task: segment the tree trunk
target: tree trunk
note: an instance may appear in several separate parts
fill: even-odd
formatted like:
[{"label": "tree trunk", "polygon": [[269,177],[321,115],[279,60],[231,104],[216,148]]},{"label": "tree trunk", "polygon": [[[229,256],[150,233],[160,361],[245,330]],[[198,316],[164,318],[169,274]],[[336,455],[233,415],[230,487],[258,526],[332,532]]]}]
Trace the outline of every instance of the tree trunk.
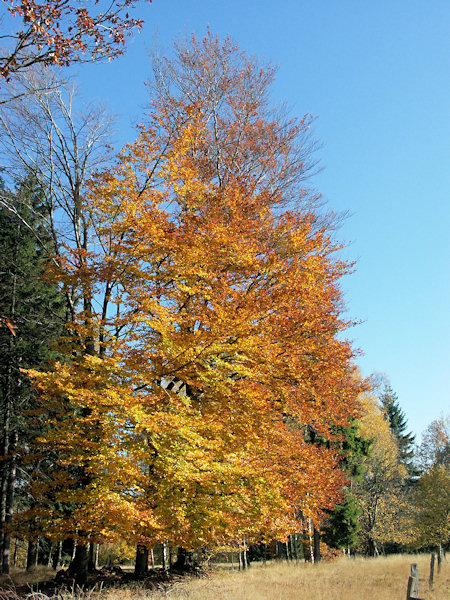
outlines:
[{"label": "tree trunk", "polygon": [[368,541],[368,550],[369,556],[374,557],[375,557],[379,555],[379,552],[375,542],[372,538],[369,538]]},{"label": "tree trunk", "polygon": [[319,563],[321,561],[320,542],[320,531],[318,530],[314,527],[313,535],[314,541],[314,553],[315,563]]},{"label": "tree trunk", "polygon": [[49,568],[52,566],[53,556],[55,550],[55,546],[54,543],[51,543],[47,559],[47,567]]},{"label": "tree trunk", "polygon": [[249,564],[248,565],[247,554],[245,539],[239,546],[239,568],[240,570],[244,570],[248,568]]},{"label": "tree trunk", "polygon": [[88,572],[93,574],[96,570],[98,565],[97,566],[98,558],[98,544],[91,542],[89,545],[89,551]]},{"label": "tree trunk", "polygon": [[165,540],[162,545],[162,563],[163,569],[164,571],[168,571],[170,567],[169,552],[169,546],[167,541]]},{"label": "tree trunk", "polygon": [[31,572],[34,571],[37,565],[38,555],[38,545],[39,547],[38,539],[34,540],[30,539],[28,542],[27,558],[26,569],[27,572]]},{"label": "tree trunk", "polygon": [[[9,469],[8,467],[10,432],[10,414],[11,410],[10,403],[10,387],[11,369],[8,365],[8,371],[3,392],[5,396],[5,403],[3,408],[2,441],[0,451],[1,454],[0,459],[0,523],[0,551],[1,553],[4,545],[7,494]],[[0,565],[3,563],[0,560]]]},{"label": "tree trunk", "polygon": [[53,560],[52,565],[55,570],[59,569],[61,564],[62,552],[62,547],[63,541],[58,541],[57,546],[53,556]]},{"label": "tree trunk", "polygon": [[311,519],[309,519],[308,522],[308,533],[309,543],[310,559],[312,564],[314,564],[315,560],[314,550],[313,539],[312,526]]},{"label": "tree trunk", "polygon": [[134,573],[136,577],[141,577],[145,575],[148,571],[148,561],[149,553],[148,549],[145,545],[141,544],[137,544],[136,554],[135,567]]},{"label": "tree trunk", "polygon": [[438,565],[438,573],[440,573],[442,564],[443,556],[443,548],[442,544],[439,544],[438,547],[437,557]]},{"label": "tree trunk", "polygon": [[16,473],[16,453],[18,438],[18,434],[15,430],[10,436],[8,466],[8,471],[6,492],[4,528],[2,550],[2,572],[8,574],[10,571],[10,555],[11,533],[12,520]]},{"label": "tree trunk", "polygon": [[295,558],[297,564],[299,560],[298,546],[297,535],[297,533],[294,533],[292,536],[293,551]]},{"label": "tree trunk", "polygon": [[75,552],[75,556],[70,565],[68,572],[69,576],[74,577],[76,586],[83,588],[87,582],[89,561],[89,554],[87,544],[77,544]]},{"label": "tree trunk", "polygon": [[[9,517],[12,517],[12,498],[8,503],[8,498],[10,495],[11,471],[14,470],[12,481],[12,490],[14,490],[15,470],[15,457],[13,457],[13,468],[9,459],[11,441],[15,440],[13,455],[14,456],[17,443],[17,438],[14,432],[11,437],[10,429],[11,415],[13,404],[13,371],[11,361],[11,355],[15,338],[10,334],[8,345],[8,357],[7,370],[3,392],[4,399],[3,418],[3,432],[1,452],[1,459],[2,461],[0,489],[0,549],[2,556],[1,561],[2,569],[6,566],[7,570],[1,572],[9,573],[9,559],[10,535],[7,522],[8,518],[8,504],[9,503]],[[15,318],[17,280],[17,274],[14,269],[9,271],[11,281],[10,285],[11,293],[10,314],[11,320]],[[14,263],[17,263],[18,251],[19,246],[16,243],[15,252],[15,258]],[[20,231],[20,223],[17,226]]]},{"label": "tree trunk", "polygon": [[187,571],[193,567],[193,553],[188,551],[182,547],[178,547],[177,552],[177,557],[176,561],[173,566],[173,569],[180,571]]}]

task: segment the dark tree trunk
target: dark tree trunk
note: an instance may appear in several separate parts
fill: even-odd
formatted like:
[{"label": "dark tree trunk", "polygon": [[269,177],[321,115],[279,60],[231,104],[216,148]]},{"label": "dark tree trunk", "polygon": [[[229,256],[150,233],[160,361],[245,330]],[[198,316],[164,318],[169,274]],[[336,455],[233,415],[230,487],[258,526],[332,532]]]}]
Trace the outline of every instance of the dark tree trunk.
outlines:
[{"label": "dark tree trunk", "polygon": [[314,539],[314,562],[315,564],[320,562],[321,561],[320,542],[320,531],[318,530],[314,527],[313,537]]},{"label": "dark tree trunk", "polygon": [[276,555],[279,559],[283,558],[283,554],[282,549],[281,551],[282,546],[281,542],[277,541],[276,542]]},{"label": "dark tree trunk", "polygon": [[76,545],[75,556],[70,565],[68,570],[69,576],[74,577],[76,586],[83,588],[86,584],[88,575],[89,555],[87,544],[80,545]]},{"label": "dark tree trunk", "polygon": [[89,552],[88,571],[89,573],[93,573],[96,571],[97,567],[97,562],[98,558],[97,551],[98,544],[91,542],[89,545]]},{"label": "dark tree trunk", "polygon": [[172,568],[178,571],[186,571],[191,569],[194,565],[193,557],[193,553],[188,551],[182,547],[178,547],[177,552],[177,557],[175,562]]},{"label": "dark tree trunk", "polygon": [[10,571],[10,556],[11,532],[16,475],[16,454],[18,438],[18,434],[16,431],[11,434],[9,447],[8,470],[5,505],[5,511],[4,528],[2,544],[2,572],[8,574]]},{"label": "dark tree trunk", "polygon": [[[2,440],[0,450],[0,552],[2,552],[4,541],[4,537],[6,513],[6,503],[8,483],[8,464],[9,452],[10,430],[10,402],[9,398],[10,394],[10,370],[8,367],[8,373],[3,392],[5,396],[5,404],[3,409]],[[0,559],[0,567],[2,563]]]},{"label": "dark tree trunk", "polygon": [[296,562],[300,561],[299,560],[298,541],[298,534],[296,533],[294,533],[292,537],[293,545],[294,549],[294,553]]},{"label": "dark tree trunk", "polygon": [[310,559],[312,564],[314,564],[315,560],[314,545],[314,537],[311,519],[308,519],[308,531],[309,547]]},{"label": "dark tree trunk", "polygon": [[56,549],[53,555],[53,560],[52,565],[55,570],[59,569],[61,564],[62,553],[62,549],[63,541],[58,541]]},{"label": "dark tree trunk", "polygon": [[141,577],[145,575],[148,571],[148,562],[149,552],[147,547],[142,544],[138,544],[137,547],[136,552],[135,569],[134,573],[136,577]]},{"label": "dark tree trunk", "polygon": [[38,555],[39,544],[38,539],[34,540],[30,539],[28,543],[26,571],[30,572],[34,571],[37,565]]},{"label": "dark tree trunk", "polygon": [[[7,563],[8,570],[2,572],[9,573],[9,553],[10,539],[6,526],[9,485],[10,480],[11,466],[9,457],[10,451],[11,434],[10,430],[11,424],[11,414],[13,410],[13,370],[11,362],[11,358],[14,342],[13,336],[9,336],[9,342],[8,359],[6,377],[4,381],[3,398],[4,396],[3,419],[3,432],[1,452],[1,462],[0,503],[0,549],[2,556],[1,561],[2,569],[4,563]],[[10,317],[14,320],[15,316],[17,276],[14,268],[9,271],[11,283],[10,313]],[[19,244],[15,245],[15,258],[14,265],[17,261]],[[3,559],[5,548],[7,548],[8,556],[6,561]],[[15,476],[15,463],[14,465],[14,478]],[[18,227],[20,231],[20,225]]]}]

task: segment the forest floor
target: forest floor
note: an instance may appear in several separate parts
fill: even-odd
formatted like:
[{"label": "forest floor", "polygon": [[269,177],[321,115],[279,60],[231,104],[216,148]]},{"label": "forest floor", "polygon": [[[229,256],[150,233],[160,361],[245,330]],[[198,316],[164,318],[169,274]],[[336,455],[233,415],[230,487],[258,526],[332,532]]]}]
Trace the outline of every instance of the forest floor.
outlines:
[{"label": "forest floor", "polygon": [[292,600],[303,598],[315,600],[405,600],[410,564],[416,562],[419,568],[419,597],[425,600],[448,600],[450,596],[450,560],[444,560],[440,574],[435,573],[434,590],[429,589],[428,582],[430,555],[394,555],[374,559],[357,558],[353,559],[342,558],[333,562],[316,565],[281,562],[253,563],[251,568],[242,572],[218,568],[211,569],[201,577],[165,575],[160,571],[139,582],[131,582],[131,575],[117,573],[91,581],[87,591],[78,596],[70,586],[56,588],[42,582],[54,578],[55,572],[49,569],[37,570],[32,579],[22,573],[14,573],[10,580],[0,579],[0,600],[16,600],[23,597],[32,600],[74,600],[79,597],[88,600],[182,600]]}]

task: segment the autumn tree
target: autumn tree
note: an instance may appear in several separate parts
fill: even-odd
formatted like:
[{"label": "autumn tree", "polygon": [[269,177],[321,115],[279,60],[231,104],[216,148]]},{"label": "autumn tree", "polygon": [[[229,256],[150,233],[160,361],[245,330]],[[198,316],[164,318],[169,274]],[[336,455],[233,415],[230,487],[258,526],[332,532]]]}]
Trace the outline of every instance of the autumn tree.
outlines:
[{"label": "autumn tree", "polygon": [[[300,530],[300,514],[317,522],[340,498],[345,479],[337,447],[305,440],[305,430],[330,439],[358,413],[360,384],[352,368],[353,349],[341,336],[349,324],[340,317],[342,302],[338,281],[351,267],[336,257],[340,246],[333,241],[328,220],[318,212],[314,195],[303,184],[313,168],[309,138],[310,119],[278,120],[267,99],[274,72],[246,57],[230,42],[211,37],[176,46],[173,60],[164,61],[166,80],[158,67],[151,112],[136,141],[122,151],[115,166],[94,176],[80,206],[96,232],[95,244],[69,248],[51,273],[53,280],[91,302],[76,307],[65,359],[49,371],[32,373],[44,403],[51,403],[55,415],[41,444],[58,450],[62,463],[80,468],[64,478],[35,487],[49,534],[77,532],[81,545],[96,539],[132,538],[146,546],[163,539],[189,550],[202,545],[277,538]],[[45,501],[51,488],[55,496],[71,499],[77,509],[69,515],[57,511]],[[99,290],[110,290],[105,304],[96,303]],[[177,85],[173,96],[166,85],[168,74]]]},{"label": "autumn tree", "polygon": [[420,547],[426,545],[434,545],[441,547],[449,542],[450,536],[450,417],[439,417],[431,423],[424,432],[423,439],[418,451],[420,464],[423,471],[413,492],[413,501],[416,509],[415,520],[415,525],[417,533],[416,545]]},{"label": "autumn tree", "polygon": [[0,76],[7,79],[13,74],[25,70],[38,63],[46,66],[57,65],[68,65],[74,62],[82,62],[116,57],[123,54],[126,37],[142,26],[142,20],[134,18],[128,13],[138,3],[134,0],[122,0],[106,1],[92,0],[83,4],[70,2],[63,0],[47,0],[39,3],[27,0],[7,0],[12,32],[2,35],[2,46],[0,58]]},{"label": "autumn tree", "polygon": [[423,471],[427,471],[437,465],[442,465],[449,466],[450,462],[450,416],[441,416],[430,423],[426,429],[422,437],[422,441],[417,450],[418,467]]},{"label": "autumn tree", "polygon": [[417,486],[414,491],[414,503],[417,510],[415,517],[415,523],[418,534],[416,541],[416,545],[420,547],[431,545],[441,547],[448,543],[450,536],[450,475],[448,467],[441,465],[436,465],[429,471],[423,474],[419,480]]},{"label": "autumn tree", "polygon": [[406,480],[407,472],[405,466],[401,463],[396,439],[390,429],[383,412],[376,399],[372,394],[366,394],[363,398],[364,407],[360,430],[362,435],[372,442],[368,456],[364,457],[361,462],[362,474],[360,481],[355,482],[353,489],[361,510],[360,522],[361,526],[360,537],[361,545],[369,555],[378,555],[383,544],[390,542],[409,542],[411,537]]}]

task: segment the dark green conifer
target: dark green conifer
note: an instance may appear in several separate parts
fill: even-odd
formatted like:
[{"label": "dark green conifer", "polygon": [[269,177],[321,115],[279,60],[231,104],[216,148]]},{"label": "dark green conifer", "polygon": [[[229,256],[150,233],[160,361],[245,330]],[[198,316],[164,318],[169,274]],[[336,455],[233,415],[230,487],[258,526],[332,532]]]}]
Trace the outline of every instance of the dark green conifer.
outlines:
[{"label": "dark green conifer", "polygon": [[391,432],[395,437],[398,445],[400,461],[406,468],[410,476],[417,475],[417,471],[413,464],[415,435],[407,431],[407,420],[404,412],[400,407],[397,396],[389,385],[385,385],[383,393],[380,397],[380,401],[384,411],[386,420],[388,421]]},{"label": "dark green conifer", "polygon": [[341,464],[350,480],[341,503],[336,506],[330,513],[324,524],[324,541],[331,547],[343,549],[350,549],[357,544],[358,538],[360,509],[357,502],[352,493],[352,482],[359,479],[362,475],[362,463],[361,458],[369,454],[371,442],[363,438],[359,433],[358,422],[354,421],[347,427],[339,432],[343,437],[342,447],[343,455]]},{"label": "dark green conifer", "polygon": [[[52,343],[62,332],[65,319],[65,301],[59,289],[43,279],[44,273],[50,259],[48,249],[52,246],[43,191],[33,175],[29,173],[18,186],[15,192],[9,192],[3,185],[0,193],[10,208],[0,205],[0,316],[12,320],[17,328],[15,337],[5,326],[0,328],[0,566],[4,573],[9,571],[9,552],[12,514],[16,485],[16,467],[23,459],[31,440],[42,432],[44,422],[31,417],[31,412],[36,406],[37,399],[26,374],[26,369],[39,367],[55,356]],[[23,463],[21,467],[20,477],[25,476],[31,465]]]}]

